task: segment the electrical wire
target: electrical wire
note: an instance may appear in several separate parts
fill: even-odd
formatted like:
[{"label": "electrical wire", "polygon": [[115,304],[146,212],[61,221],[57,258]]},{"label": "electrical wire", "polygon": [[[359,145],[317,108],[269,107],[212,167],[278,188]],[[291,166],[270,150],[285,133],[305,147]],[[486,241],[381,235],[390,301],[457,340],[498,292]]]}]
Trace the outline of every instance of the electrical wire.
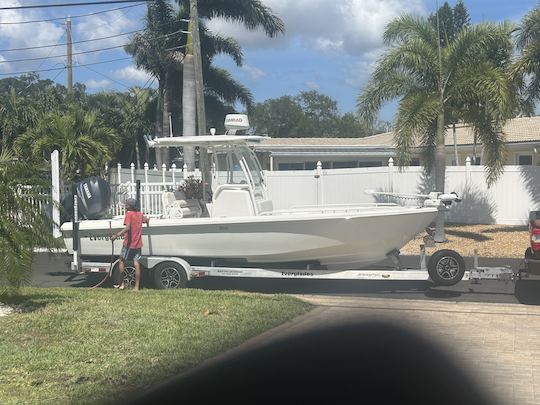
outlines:
[{"label": "electrical wire", "polygon": [[[47,72],[65,69],[65,67],[61,67],[63,68],[53,68],[37,70],[24,71],[4,73],[0,73],[0,76],[10,76],[24,74],[28,74],[42,72]],[[104,61],[89,63],[81,65],[75,65],[72,67],[81,67],[101,64],[110,63],[118,61],[132,59],[131,55],[130,57],[126,57],[108,60]]]},{"label": "electrical wire", "polygon": [[125,84],[106,75],[94,69],[87,66],[81,66],[83,67],[90,71],[103,77],[108,80],[128,89],[131,87],[126,85]]},{"label": "electrical wire", "polygon": [[61,20],[64,20],[68,18],[75,19],[80,18],[97,15],[125,9],[129,8],[138,7],[144,4],[142,3],[140,4],[130,5],[101,11],[84,14],[70,16],[58,17],[48,19],[36,20],[32,20],[12,22],[0,22],[0,25],[12,25],[27,24],[36,23],[49,22]]},{"label": "electrical wire", "polygon": [[[45,57],[24,58],[20,59],[4,60],[0,60],[0,64],[5,63],[11,63],[33,61],[50,59],[62,57],[66,57],[69,55],[65,54],[50,56],[50,52],[49,55]],[[72,56],[92,53],[109,50],[122,48],[129,44],[125,44],[91,50],[72,53]],[[179,30],[169,34],[158,37],[152,39],[155,40],[162,39],[184,31]],[[165,50],[168,51],[187,47],[183,45],[182,46],[174,47]]]},{"label": "electrical wire", "polygon": [[[132,34],[145,31],[145,29],[136,30],[98,38],[82,40],[77,41],[73,41],[72,44],[77,44],[97,41],[109,39]],[[68,43],[64,43],[60,44],[54,44],[44,45],[29,47],[16,48],[4,49],[0,49],[0,52],[7,52],[29,50],[40,49],[61,46],[66,46]],[[164,26],[169,25],[174,22],[184,22],[187,20],[180,19],[160,25],[160,26]],[[178,32],[187,33],[187,31],[176,31]]]},{"label": "electrical wire", "polygon": [[0,11],[5,10],[12,10],[29,9],[44,8],[67,7],[87,6],[108,4],[129,3],[144,3],[153,2],[156,0],[111,0],[107,1],[82,2],[72,3],[65,3],[47,4],[43,4],[20,6],[0,7]]}]

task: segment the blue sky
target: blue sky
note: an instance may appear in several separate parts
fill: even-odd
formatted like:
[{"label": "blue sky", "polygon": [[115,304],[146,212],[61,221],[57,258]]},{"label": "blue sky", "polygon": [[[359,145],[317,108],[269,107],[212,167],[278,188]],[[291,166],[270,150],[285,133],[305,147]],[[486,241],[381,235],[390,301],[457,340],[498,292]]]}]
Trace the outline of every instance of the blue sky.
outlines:
[{"label": "blue sky", "polygon": [[[334,98],[342,112],[354,111],[357,96],[369,77],[374,62],[383,51],[382,34],[386,23],[402,13],[426,15],[436,10],[436,1],[414,0],[262,0],[286,22],[286,34],[273,39],[266,38],[261,32],[249,32],[239,26],[218,20],[209,21],[211,30],[236,38],[244,48],[245,65],[239,69],[228,57],[219,57],[215,62],[230,71],[236,79],[249,88],[257,101],[288,95],[295,95],[304,90],[317,90]],[[71,16],[116,8],[123,5],[12,11],[0,11],[0,74],[28,70],[63,68],[65,57],[23,62],[8,62],[16,59],[46,57],[66,54],[63,47],[7,52],[6,49],[65,43],[64,27],[62,20],[43,23],[6,25],[1,23],[48,18]],[[140,29],[146,6],[137,6],[102,14],[73,19],[73,41],[79,41],[119,34]],[[149,75],[135,69],[130,60],[75,68],[74,80],[85,84],[91,92],[111,89],[124,90],[130,86],[148,83]],[[537,0],[469,0],[464,2],[470,13],[472,22],[512,20],[517,23],[523,15],[537,5]],[[74,56],[75,63],[79,65],[127,57],[120,47],[111,50]],[[109,40],[75,44],[74,53],[96,49],[123,45],[129,36],[120,36]],[[1,0],[2,6],[55,3],[60,0]],[[43,76],[65,84],[65,69],[39,73]],[[389,104],[380,112],[381,120],[392,120],[396,104]]]}]

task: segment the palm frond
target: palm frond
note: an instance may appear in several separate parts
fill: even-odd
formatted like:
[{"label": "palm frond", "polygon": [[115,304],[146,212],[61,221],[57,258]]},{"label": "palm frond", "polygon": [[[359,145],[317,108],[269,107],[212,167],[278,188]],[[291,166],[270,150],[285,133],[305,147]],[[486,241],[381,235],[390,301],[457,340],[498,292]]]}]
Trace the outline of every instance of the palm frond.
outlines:
[{"label": "palm frond", "polygon": [[436,31],[430,23],[426,19],[419,17],[408,15],[403,15],[390,22],[386,27],[383,35],[383,39],[386,45],[392,45],[396,43],[405,43],[411,40],[419,41],[436,50],[437,46],[438,36]]}]

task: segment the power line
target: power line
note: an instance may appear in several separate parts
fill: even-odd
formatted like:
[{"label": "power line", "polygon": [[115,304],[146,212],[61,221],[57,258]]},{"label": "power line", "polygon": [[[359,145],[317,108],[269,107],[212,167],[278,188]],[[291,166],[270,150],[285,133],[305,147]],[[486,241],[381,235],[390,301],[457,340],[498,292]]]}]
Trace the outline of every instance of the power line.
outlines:
[{"label": "power line", "polygon": [[[4,73],[0,73],[0,76],[11,76],[23,74],[28,74],[42,72],[56,71],[57,70],[65,69],[65,67],[61,67],[63,68],[53,68],[37,70],[24,71]],[[108,63],[125,60],[132,59],[131,55],[130,57],[126,57],[109,60],[97,62],[89,63],[81,65],[76,65],[73,67],[83,67],[93,65],[103,64]]]},{"label": "power line", "polygon": [[[69,16],[73,19],[86,17],[101,14],[129,8],[138,7],[144,4],[136,4],[134,5],[130,5],[96,12],[71,16]],[[12,22],[0,22],[0,25],[14,25],[23,24],[38,23],[55,21],[60,20],[64,20],[69,17],[66,16],[64,17],[57,17],[48,19],[36,20],[32,20]]]},{"label": "power line", "polygon": [[[43,57],[28,58],[9,60],[0,60],[0,63],[11,63],[20,62],[33,61],[51,59],[69,56],[66,54],[60,54],[62,55],[58,55]],[[127,44],[121,44],[123,45],[114,46],[103,48],[92,50],[77,52],[71,54],[73,55],[78,55],[91,53],[120,48],[124,47]]]},{"label": "power line", "polygon": [[[0,52],[6,52],[17,51],[30,50],[48,48],[52,47],[65,46],[68,44],[66,43],[59,44],[53,44],[37,46],[20,48],[0,49]],[[144,31],[144,29],[136,30],[124,33],[117,34],[105,37],[77,41],[73,41],[72,44],[77,44],[109,39]]]},{"label": "power line", "polygon": [[[5,63],[11,63],[32,61],[52,59],[62,57],[69,56],[65,54],[50,56],[50,52],[49,55],[45,57],[24,58],[20,59],[4,60],[0,60],[0,64]],[[102,48],[91,50],[83,51],[72,53],[72,55],[79,55],[92,53],[114,49],[122,48],[129,44],[120,45]],[[172,33],[166,34],[152,39],[155,40],[162,39],[176,34],[185,31],[179,30]],[[182,45],[164,50],[168,51],[187,47],[185,45]]]},{"label": "power line", "polygon": [[110,0],[108,1],[82,2],[74,3],[67,3],[47,4],[43,4],[22,6],[0,7],[0,10],[15,10],[26,9],[47,8],[64,7],[68,7],[87,6],[108,4],[129,3],[143,3],[152,2],[156,0]]},{"label": "power line", "polygon": [[[106,75],[94,69],[87,66],[82,66],[89,70],[105,78],[110,81],[120,85],[125,88],[129,89],[129,86],[125,85],[125,84]],[[79,65],[74,65],[77,66]]]},{"label": "power line", "polygon": [[[103,40],[109,39],[141,32],[142,32],[146,29],[140,29],[136,30],[98,38],[82,40],[78,41],[73,41],[72,44],[76,44],[85,43]],[[18,51],[40,49],[61,46],[66,46],[67,44],[66,42],[61,44],[53,44],[37,46],[30,47],[16,48],[4,49],[0,49],[0,52],[5,52]],[[174,22],[185,22],[190,20],[180,19],[160,25],[161,26],[169,25]],[[180,32],[188,33],[184,31]],[[181,31],[177,31],[177,33]]]}]

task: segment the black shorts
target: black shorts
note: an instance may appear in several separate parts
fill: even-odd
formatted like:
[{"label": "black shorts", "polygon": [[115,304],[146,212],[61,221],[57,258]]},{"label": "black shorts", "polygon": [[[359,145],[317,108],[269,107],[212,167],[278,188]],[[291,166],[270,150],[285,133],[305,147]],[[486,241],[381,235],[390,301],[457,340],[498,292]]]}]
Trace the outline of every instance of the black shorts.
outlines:
[{"label": "black shorts", "polygon": [[130,261],[139,262],[141,258],[141,249],[139,248],[132,248],[122,247],[121,254],[120,252],[120,257],[125,261]]}]

